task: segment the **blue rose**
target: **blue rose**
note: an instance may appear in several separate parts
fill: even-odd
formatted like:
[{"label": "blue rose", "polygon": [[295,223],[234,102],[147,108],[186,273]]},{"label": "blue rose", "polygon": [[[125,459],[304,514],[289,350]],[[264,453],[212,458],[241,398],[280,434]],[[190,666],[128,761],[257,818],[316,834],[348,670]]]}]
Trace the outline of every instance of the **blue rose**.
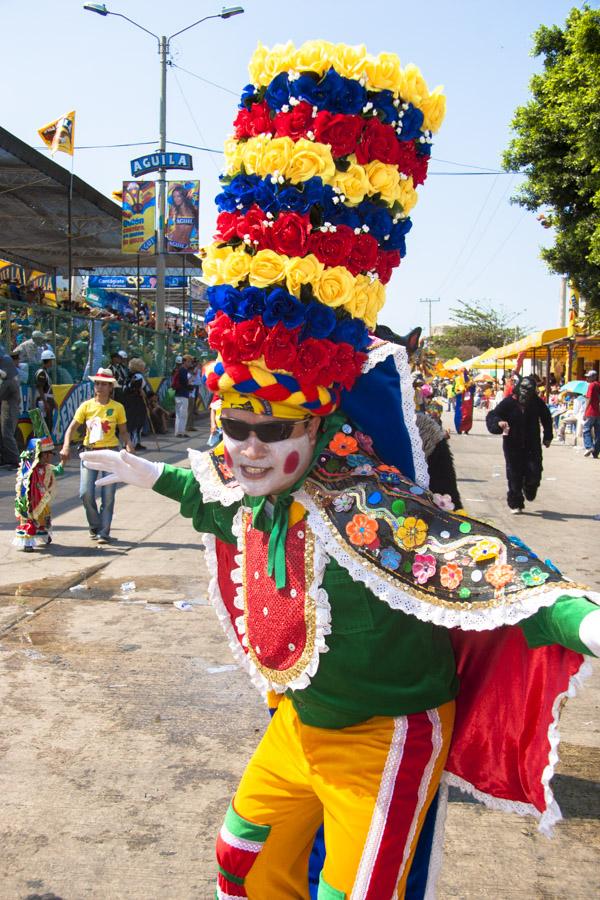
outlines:
[{"label": "blue rose", "polygon": [[212,308],[209,307],[206,311],[204,315],[204,324],[207,325],[214,319],[216,315],[216,311]]},{"label": "blue rose", "polygon": [[215,203],[220,213],[223,211],[232,212],[236,210],[236,198],[226,189],[215,197]]},{"label": "blue rose", "polygon": [[250,207],[254,202],[256,187],[262,181],[257,175],[247,175],[239,174],[234,177],[226,189],[228,195],[236,198],[237,202],[244,207]]},{"label": "blue rose", "polygon": [[338,322],[331,338],[337,343],[348,343],[355,349],[361,351],[365,349],[369,342],[368,331],[361,319],[348,317]]},{"label": "blue rose", "polygon": [[247,287],[242,292],[242,298],[238,310],[238,317],[242,319],[250,319],[256,316],[262,316],[265,309],[266,301],[265,290],[255,287]]},{"label": "blue rose", "polygon": [[346,225],[351,228],[358,228],[363,224],[360,216],[356,209],[343,203],[334,204],[332,202],[323,206],[323,220],[335,225]]},{"label": "blue rose", "polygon": [[417,154],[420,156],[425,156],[429,157],[431,154],[431,145],[428,143],[421,143],[417,142],[416,144]]},{"label": "blue rose", "polygon": [[367,93],[365,89],[358,81],[342,77],[333,69],[329,69],[320,84],[321,91],[326,99],[325,108],[334,113],[355,114],[360,113],[367,100]]},{"label": "blue rose", "polygon": [[290,84],[290,95],[300,100],[304,100],[313,106],[317,106],[320,109],[324,108],[327,104],[325,92],[322,85],[323,83],[318,81],[317,77],[309,73],[304,73]]},{"label": "blue rose", "polygon": [[235,288],[225,283],[224,285],[212,286],[207,289],[207,299],[215,313],[219,311],[223,312],[230,316],[236,312],[240,299],[240,294]]},{"label": "blue rose", "polygon": [[254,202],[265,212],[277,213],[281,207],[276,185],[268,178],[266,179],[259,179],[254,192]]},{"label": "blue rose", "polygon": [[336,325],[336,316],[332,309],[319,302],[311,301],[305,308],[305,312],[306,320],[303,335],[303,337],[312,337],[318,339],[327,338],[333,331]]},{"label": "blue rose", "polygon": [[274,327],[278,322],[282,322],[288,329],[292,329],[303,324],[305,317],[304,305],[282,288],[275,288],[268,294],[265,309],[263,315],[263,322],[268,327]]},{"label": "blue rose", "polygon": [[423,112],[409,103],[408,109],[403,111],[403,116],[399,121],[402,125],[400,140],[405,141],[413,140],[421,135],[420,134],[424,118]]},{"label": "blue rose", "polygon": [[252,102],[256,99],[256,87],[252,84],[246,84],[242,90],[240,102],[238,106],[240,109],[247,107]]},{"label": "blue rose", "polygon": [[290,93],[290,86],[287,73],[282,72],[273,79],[267,88],[265,94],[265,99],[270,108],[279,112],[283,106],[289,103]]},{"label": "blue rose", "polygon": [[368,226],[370,232],[378,241],[382,241],[385,236],[390,234],[392,226],[392,218],[388,211],[385,207],[377,205],[368,201],[362,201],[357,210],[362,219],[362,223]]},{"label": "blue rose", "polygon": [[375,108],[383,114],[383,121],[387,124],[398,120],[398,110],[394,103],[394,94],[389,90],[385,89],[380,91],[373,91],[368,93],[368,99],[373,103]]}]

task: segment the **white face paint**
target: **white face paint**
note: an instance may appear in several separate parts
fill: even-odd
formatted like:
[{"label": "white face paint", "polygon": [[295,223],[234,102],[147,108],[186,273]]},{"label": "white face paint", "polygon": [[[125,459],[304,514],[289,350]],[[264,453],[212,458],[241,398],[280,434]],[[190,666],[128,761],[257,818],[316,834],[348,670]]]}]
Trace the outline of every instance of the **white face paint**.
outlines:
[{"label": "white face paint", "polygon": [[245,441],[237,441],[223,433],[225,460],[245,493],[250,496],[262,496],[277,495],[293,485],[307,469],[312,458],[315,441],[308,427],[304,427],[302,433],[298,436],[271,443],[263,443],[252,432]]}]

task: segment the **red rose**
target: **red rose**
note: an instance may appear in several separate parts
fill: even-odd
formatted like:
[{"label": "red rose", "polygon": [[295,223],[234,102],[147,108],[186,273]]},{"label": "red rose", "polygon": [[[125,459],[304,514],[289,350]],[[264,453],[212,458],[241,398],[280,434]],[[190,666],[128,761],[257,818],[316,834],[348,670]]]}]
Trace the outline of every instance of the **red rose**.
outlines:
[{"label": "red rose", "polygon": [[220,352],[223,341],[226,336],[233,336],[233,323],[230,317],[221,311],[219,311],[213,320],[208,324],[208,336],[209,346],[216,351]]},{"label": "red rose", "polygon": [[242,216],[237,212],[232,212],[222,211],[217,218],[217,229],[215,235],[215,240],[228,241],[237,236],[237,226]]},{"label": "red rose", "polygon": [[314,254],[325,266],[332,266],[345,265],[352,250],[355,238],[353,230],[346,225],[338,225],[335,232],[327,231],[313,231],[310,235],[308,241],[308,252]]},{"label": "red rose", "polygon": [[301,101],[288,112],[280,112],[273,118],[273,124],[276,136],[288,136],[295,141],[305,136],[307,132],[313,127],[313,116],[312,105],[305,101]]},{"label": "red rose", "polygon": [[214,392],[218,390],[219,376],[213,371],[207,376],[206,383],[208,390]]},{"label": "red rose", "polygon": [[311,227],[309,216],[303,216],[294,212],[280,213],[271,230],[272,249],[278,253],[290,256],[297,256],[301,257],[305,255],[307,242]]},{"label": "red rose", "polygon": [[342,157],[354,152],[364,124],[362,119],[358,116],[354,115],[332,114],[326,110],[321,110],[315,118],[313,128],[316,138],[319,142],[330,145],[332,154],[334,158]]},{"label": "red rose", "polygon": [[324,370],[328,368],[330,353],[331,341],[308,338],[298,346],[296,360],[291,372],[299,382],[304,391],[304,385],[312,386],[325,383],[322,376],[326,374]]},{"label": "red rose", "polygon": [[257,359],[262,355],[262,349],[267,333],[266,329],[262,322],[261,318],[258,316],[251,319],[238,323],[235,328],[235,339],[237,344],[238,356],[239,360],[244,361],[249,361]]},{"label": "red rose", "polygon": [[413,180],[413,184],[415,187],[424,183],[427,177],[428,167],[430,156],[415,154],[415,158],[411,172]]},{"label": "red rose", "polygon": [[268,333],[263,346],[263,354],[266,365],[272,371],[281,369],[287,371],[291,371],[296,361],[298,329],[289,330],[279,321]]},{"label": "red rose", "polygon": [[400,251],[396,250],[388,251],[380,250],[378,254],[376,268],[379,279],[383,284],[387,284],[390,280],[393,269],[400,265]]},{"label": "red rose", "polygon": [[399,142],[394,128],[381,122],[376,117],[366,123],[359,143],[356,149],[356,158],[361,165],[375,160],[388,164],[397,164],[399,156]]},{"label": "red rose", "polygon": [[377,262],[379,249],[377,240],[370,234],[363,233],[355,236],[352,250],[349,259],[345,264],[354,276],[355,275],[373,270]]},{"label": "red rose", "polygon": [[255,203],[242,218],[238,219],[237,232],[237,236],[243,240],[248,235],[252,243],[257,242],[257,246],[261,249],[272,249],[272,244],[271,231],[265,223],[266,219],[265,214]]},{"label": "red rose", "polygon": [[249,110],[244,108],[239,111],[234,122],[235,132],[235,136],[238,140],[255,136],[264,133],[273,134],[274,129],[268,105],[264,102],[253,104]]},{"label": "red rose", "polygon": [[401,172],[407,175],[411,175],[415,166],[417,155],[414,141],[402,141],[398,140],[398,149],[397,164],[400,171]]},{"label": "red rose", "polygon": [[351,388],[358,374],[355,359],[356,354],[352,346],[347,343],[332,344],[332,352],[330,357],[328,369],[329,381],[338,384],[347,389]]}]

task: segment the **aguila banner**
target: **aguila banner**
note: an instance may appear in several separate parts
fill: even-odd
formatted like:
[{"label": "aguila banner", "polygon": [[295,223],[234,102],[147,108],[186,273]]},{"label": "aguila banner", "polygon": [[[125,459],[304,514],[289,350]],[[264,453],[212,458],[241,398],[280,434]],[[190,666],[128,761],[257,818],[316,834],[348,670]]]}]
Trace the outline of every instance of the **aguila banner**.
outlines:
[{"label": "aguila banner", "polygon": [[151,181],[128,181],[123,183],[122,198],[122,253],[154,253],[156,244],[155,225],[155,214],[156,204],[155,183]]}]

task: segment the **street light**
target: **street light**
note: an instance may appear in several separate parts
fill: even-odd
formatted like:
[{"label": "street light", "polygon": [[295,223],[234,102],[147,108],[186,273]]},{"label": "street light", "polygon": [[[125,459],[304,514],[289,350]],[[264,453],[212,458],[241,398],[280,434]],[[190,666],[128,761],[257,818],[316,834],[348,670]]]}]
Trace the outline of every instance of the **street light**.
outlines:
[{"label": "street light", "polygon": [[[159,153],[166,153],[166,107],[167,67],[171,40],[207,20],[217,18],[227,19],[245,12],[242,6],[223,7],[220,13],[209,15],[168,36],[158,36],[124,14],[110,11],[105,4],[95,3],[85,3],[83,9],[105,17],[109,15],[122,18],[156,39],[158,48],[160,69],[159,139]],[[156,269],[157,277],[156,300],[156,330],[164,333],[165,317],[165,270],[166,266],[165,253],[165,178],[166,168],[159,168],[158,181],[158,215]]]}]

